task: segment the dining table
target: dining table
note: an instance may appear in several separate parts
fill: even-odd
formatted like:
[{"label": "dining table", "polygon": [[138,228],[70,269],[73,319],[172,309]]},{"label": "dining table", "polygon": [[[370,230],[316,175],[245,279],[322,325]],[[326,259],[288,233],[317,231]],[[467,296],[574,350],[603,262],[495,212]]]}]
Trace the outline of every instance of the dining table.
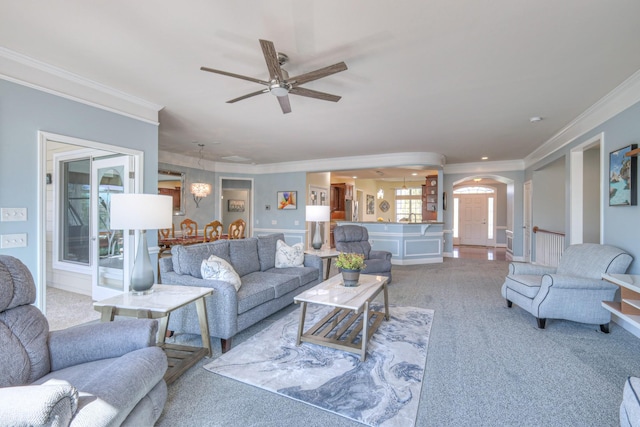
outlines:
[{"label": "dining table", "polygon": [[[158,241],[158,245],[160,248],[159,252],[159,256],[161,256],[165,253],[170,251],[172,246],[181,245],[189,245],[196,244],[204,242],[204,236],[185,236],[183,237],[178,237],[160,238]],[[219,239],[227,239],[229,235],[223,234]]]}]

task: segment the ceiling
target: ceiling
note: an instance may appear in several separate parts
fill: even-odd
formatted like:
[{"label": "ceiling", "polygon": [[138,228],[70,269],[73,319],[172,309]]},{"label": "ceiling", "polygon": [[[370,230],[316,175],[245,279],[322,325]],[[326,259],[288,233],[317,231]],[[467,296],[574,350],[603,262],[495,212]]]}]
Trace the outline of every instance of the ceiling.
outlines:
[{"label": "ceiling", "polygon": [[[106,2],[68,0],[51,4],[36,0],[0,0],[0,43],[5,48],[161,106],[159,134],[160,150],[198,157],[198,143],[204,144],[203,158],[216,161],[237,160],[258,165],[340,157],[419,152],[444,154],[447,164],[478,162],[484,155],[491,161],[523,159],[640,68],[640,24],[640,2],[629,0],[573,0],[555,1],[495,0],[486,3],[471,0],[353,1],[322,0],[217,1],[117,0]],[[292,76],[344,61],[348,70],[303,85],[307,88],[342,96],[338,103],[290,95],[292,113],[283,115],[275,97],[267,93],[229,105],[226,101],[263,88],[255,83],[201,71],[201,65],[268,81],[268,74],[258,39],[272,40],[277,50],[291,58],[285,67]],[[544,120],[531,124],[533,116]]]}]

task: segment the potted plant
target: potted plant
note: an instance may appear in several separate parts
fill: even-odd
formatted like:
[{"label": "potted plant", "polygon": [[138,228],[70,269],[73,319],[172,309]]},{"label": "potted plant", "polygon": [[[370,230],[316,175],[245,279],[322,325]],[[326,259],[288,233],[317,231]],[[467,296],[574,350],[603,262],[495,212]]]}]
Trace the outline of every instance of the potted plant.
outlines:
[{"label": "potted plant", "polygon": [[357,286],[361,270],[366,267],[364,260],[364,255],[356,253],[340,253],[337,258],[335,263],[342,273],[344,286],[350,287]]}]

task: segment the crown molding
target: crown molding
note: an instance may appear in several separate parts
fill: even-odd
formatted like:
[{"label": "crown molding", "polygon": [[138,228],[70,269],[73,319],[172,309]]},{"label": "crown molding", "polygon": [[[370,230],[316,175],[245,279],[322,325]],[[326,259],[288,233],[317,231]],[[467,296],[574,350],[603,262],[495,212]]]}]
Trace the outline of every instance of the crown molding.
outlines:
[{"label": "crown molding", "polygon": [[446,174],[469,173],[477,174],[478,173],[487,173],[513,171],[523,171],[525,168],[525,164],[523,160],[511,160],[509,161],[501,161],[483,162],[467,163],[449,164],[444,166],[443,171]]},{"label": "crown molding", "polygon": [[578,138],[640,101],[640,69],[618,86],[586,110],[524,159],[525,167],[529,167],[576,140]]},{"label": "crown molding", "polygon": [[158,125],[158,112],[164,107],[110,87],[65,70],[43,62],[0,46],[0,78],[78,102],[108,111],[153,124]]},{"label": "crown molding", "polygon": [[253,174],[289,173],[298,172],[316,172],[337,171],[343,169],[362,169],[382,167],[421,166],[428,168],[441,168],[444,162],[444,156],[437,153],[425,152],[399,153],[376,155],[318,159],[305,161],[274,163],[261,165],[249,164],[242,164],[223,162],[216,162],[205,160],[201,161],[202,166],[198,165],[197,158],[161,150],[158,154],[158,162],[198,169],[203,167],[207,170],[214,172],[226,173]]}]

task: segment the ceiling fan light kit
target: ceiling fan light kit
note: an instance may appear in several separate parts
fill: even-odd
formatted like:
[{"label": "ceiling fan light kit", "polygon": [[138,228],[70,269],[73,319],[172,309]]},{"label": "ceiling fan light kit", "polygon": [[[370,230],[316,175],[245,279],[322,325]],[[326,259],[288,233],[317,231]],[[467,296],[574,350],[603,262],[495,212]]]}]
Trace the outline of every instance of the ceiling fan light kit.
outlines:
[{"label": "ceiling fan light kit", "polygon": [[280,67],[288,61],[288,56],[282,53],[278,53],[275,48],[273,42],[259,39],[269,74],[269,80],[267,81],[202,66],[201,70],[258,83],[268,87],[265,89],[250,93],[228,101],[226,103],[232,103],[265,93],[270,93],[277,97],[283,113],[286,114],[291,112],[291,108],[288,96],[290,94],[328,101],[337,102],[342,98],[339,96],[304,88],[300,87],[302,84],[322,78],[348,69],[346,64],[342,62],[290,78],[286,70]]}]

